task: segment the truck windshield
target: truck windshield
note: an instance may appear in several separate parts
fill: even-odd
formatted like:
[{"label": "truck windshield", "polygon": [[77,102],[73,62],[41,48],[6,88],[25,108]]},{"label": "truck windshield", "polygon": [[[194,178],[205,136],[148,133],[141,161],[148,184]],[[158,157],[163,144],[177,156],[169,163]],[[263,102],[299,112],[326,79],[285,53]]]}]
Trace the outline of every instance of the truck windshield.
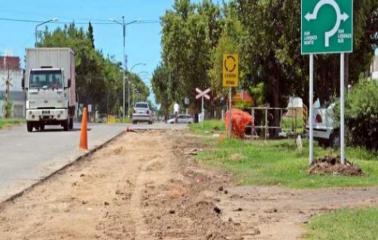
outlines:
[{"label": "truck windshield", "polygon": [[58,89],[63,88],[62,72],[59,70],[53,70],[49,71],[43,70],[45,71],[32,71],[30,75],[29,86],[32,89],[47,88]]}]

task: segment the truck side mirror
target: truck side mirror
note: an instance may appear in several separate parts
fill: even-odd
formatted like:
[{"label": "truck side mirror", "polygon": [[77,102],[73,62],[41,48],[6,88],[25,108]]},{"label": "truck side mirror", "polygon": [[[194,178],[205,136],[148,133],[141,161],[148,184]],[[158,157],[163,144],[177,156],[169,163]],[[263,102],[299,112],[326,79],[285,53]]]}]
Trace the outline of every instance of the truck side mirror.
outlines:
[{"label": "truck side mirror", "polygon": [[70,88],[71,86],[71,79],[68,79],[67,86],[67,88]]}]

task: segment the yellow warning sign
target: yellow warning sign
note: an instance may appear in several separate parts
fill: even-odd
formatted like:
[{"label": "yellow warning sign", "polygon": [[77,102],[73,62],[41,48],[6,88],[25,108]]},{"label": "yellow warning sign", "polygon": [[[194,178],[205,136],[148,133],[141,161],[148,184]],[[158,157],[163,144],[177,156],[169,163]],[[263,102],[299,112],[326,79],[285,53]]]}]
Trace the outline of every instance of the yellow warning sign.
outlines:
[{"label": "yellow warning sign", "polygon": [[223,87],[237,87],[239,83],[239,69],[238,71],[239,65],[239,59],[238,54],[224,54],[223,59]]}]

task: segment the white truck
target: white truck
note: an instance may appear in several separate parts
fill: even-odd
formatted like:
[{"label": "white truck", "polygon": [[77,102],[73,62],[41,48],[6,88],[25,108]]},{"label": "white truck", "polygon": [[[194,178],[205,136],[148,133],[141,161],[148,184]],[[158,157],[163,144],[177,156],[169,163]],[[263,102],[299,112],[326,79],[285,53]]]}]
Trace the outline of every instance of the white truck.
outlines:
[{"label": "white truck", "polygon": [[36,48],[32,49],[26,49],[26,60],[25,73],[23,83],[23,87],[26,93],[26,113],[27,131],[32,132],[33,128],[37,130],[43,131],[46,125],[59,125],[63,127],[65,131],[73,128],[73,121],[77,99],[75,84],[75,63],[74,52],[69,48]]}]

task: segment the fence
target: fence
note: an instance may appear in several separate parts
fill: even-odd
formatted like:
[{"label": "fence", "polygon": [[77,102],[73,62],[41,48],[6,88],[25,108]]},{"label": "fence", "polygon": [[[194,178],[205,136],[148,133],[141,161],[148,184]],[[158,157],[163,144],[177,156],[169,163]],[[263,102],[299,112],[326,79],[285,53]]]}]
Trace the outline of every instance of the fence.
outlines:
[{"label": "fence", "polygon": [[282,136],[294,136],[298,134],[303,134],[308,115],[306,105],[301,108],[284,108],[262,107],[255,107],[251,108],[251,113],[253,117],[254,121],[254,126],[247,126],[247,136],[255,138],[259,136],[266,138],[272,138]]}]

